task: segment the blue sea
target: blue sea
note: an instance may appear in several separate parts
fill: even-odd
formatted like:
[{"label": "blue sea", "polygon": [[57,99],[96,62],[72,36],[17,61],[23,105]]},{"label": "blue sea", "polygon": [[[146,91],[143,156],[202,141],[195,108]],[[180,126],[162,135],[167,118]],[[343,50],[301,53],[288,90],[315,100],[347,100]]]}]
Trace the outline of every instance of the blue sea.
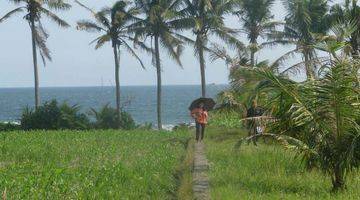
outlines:
[{"label": "blue sea", "polygon": [[[71,104],[77,104],[81,106],[83,112],[87,112],[92,108],[97,109],[107,104],[114,106],[115,98],[114,87],[56,87],[52,88],[41,88],[40,91],[42,102],[48,101],[52,99],[57,99],[60,103],[65,101]],[[187,123],[191,122],[187,108],[192,101],[201,95],[201,86],[163,86],[163,99],[162,112],[163,124],[170,124]],[[124,110],[130,113],[138,124],[151,123],[156,124],[156,86],[125,86],[121,88],[121,99]],[[0,121],[19,121],[22,111],[25,107],[34,105],[34,99],[33,88],[0,88]],[[226,88],[226,85],[207,85],[207,96],[215,98],[218,93]]]}]

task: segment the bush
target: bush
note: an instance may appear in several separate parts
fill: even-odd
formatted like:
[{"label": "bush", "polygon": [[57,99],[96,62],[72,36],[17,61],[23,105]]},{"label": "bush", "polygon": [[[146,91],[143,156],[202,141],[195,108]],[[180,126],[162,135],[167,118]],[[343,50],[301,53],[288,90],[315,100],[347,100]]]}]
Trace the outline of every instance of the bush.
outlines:
[{"label": "bush", "polygon": [[41,106],[34,110],[28,107],[24,109],[21,119],[21,125],[22,129],[27,130],[42,129],[47,130],[70,129],[88,129],[90,124],[88,117],[85,114],[79,113],[80,107],[76,105],[70,107],[67,103],[63,103],[60,107],[55,99],[54,101],[46,102]]},{"label": "bush", "polygon": [[40,129],[53,130],[59,129],[59,123],[61,116],[61,112],[60,108],[59,108],[56,100],[54,100],[50,102],[46,102],[41,106],[40,106],[35,110],[29,107],[26,107],[23,112],[21,119],[21,125],[24,130]]},{"label": "bush", "polygon": [[66,103],[63,103],[60,107],[61,113],[61,117],[59,122],[59,126],[63,129],[73,129],[80,130],[89,129],[90,127],[90,121],[88,117],[84,113],[80,113],[81,107],[77,105],[70,106]]},{"label": "bush", "polygon": [[11,131],[18,130],[22,127],[18,124],[16,124],[8,122],[0,122],[0,131]]},{"label": "bush", "polygon": [[98,129],[117,129],[119,128],[127,130],[135,129],[137,127],[136,126],[135,122],[130,114],[124,111],[121,111],[120,121],[119,119],[118,121],[116,109],[111,107],[107,104],[98,111],[94,109],[92,109],[92,115],[96,117],[95,118],[94,127]]}]

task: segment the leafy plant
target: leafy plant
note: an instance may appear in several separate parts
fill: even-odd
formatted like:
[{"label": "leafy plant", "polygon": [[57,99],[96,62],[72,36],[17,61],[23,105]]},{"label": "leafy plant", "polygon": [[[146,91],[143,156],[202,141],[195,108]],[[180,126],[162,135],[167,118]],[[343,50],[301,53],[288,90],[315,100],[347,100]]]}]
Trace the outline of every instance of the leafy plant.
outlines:
[{"label": "leafy plant", "polygon": [[360,126],[357,120],[360,115],[360,97],[358,72],[360,68],[360,64],[358,60],[350,59],[346,57],[335,57],[334,61],[329,63],[322,68],[323,73],[320,80],[302,83],[298,83],[291,81],[284,77],[278,76],[271,72],[266,70],[257,70],[257,72],[264,80],[259,85],[257,91],[267,91],[271,97],[267,108],[272,111],[273,120],[269,122],[269,127],[266,133],[246,138],[245,140],[249,140],[255,137],[268,137],[273,138],[281,143],[285,147],[296,151],[303,156],[308,168],[317,167],[330,176],[332,181],[334,191],[344,188],[345,184],[346,176],[348,172],[360,166]]},{"label": "leafy plant", "polygon": [[121,114],[120,121],[117,117],[117,113],[115,109],[111,107],[107,104],[99,110],[91,109],[91,113],[95,118],[94,127],[98,129],[117,129],[119,128],[127,130],[133,129],[137,128],[135,122],[129,113],[122,111]]},{"label": "leafy plant", "polygon": [[46,130],[71,129],[79,130],[88,129],[90,125],[90,121],[86,115],[80,112],[80,106],[76,105],[71,106],[66,103],[59,105],[56,100],[49,101],[51,102],[46,102],[42,105],[37,108],[39,109],[34,110],[27,106],[23,111],[21,119],[21,125],[22,129],[27,130],[41,129]]},{"label": "leafy plant", "polygon": [[20,125],[8,122],[0,122],[0,132],[2,131],[6,131],[4,132],[9,131],[18,130],[22,127]]},{"label": "leafy plant", "polygon": [[61,111],[56,100],[53,100],[49,102],[45,102],[42,106],[40,106],[35,110],[29,107],[26,107],[23,111],[21,119],[21,123],[22,129],[26,130],[41,129],[50,130],[54,130],[59,129],[59,120],[61,117]]},{"label": "leafy plant", "polygon": [[82,130],[89,129],[90,127],[90,121],[86,114],[79,112],[81,111],[81,107],[79,105],[75,105],[71,106],[67,103],[63,103],[60,107],[61,113],[61,117],[59,120],[59,127],[62,129],[71,129]]}]

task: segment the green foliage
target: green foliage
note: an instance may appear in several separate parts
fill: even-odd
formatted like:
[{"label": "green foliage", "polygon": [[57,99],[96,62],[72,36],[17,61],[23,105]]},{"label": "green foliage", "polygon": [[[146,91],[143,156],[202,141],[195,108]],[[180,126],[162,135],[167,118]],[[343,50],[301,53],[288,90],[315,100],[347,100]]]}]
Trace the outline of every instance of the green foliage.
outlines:
[{"label": "green foliage", "polygon": [[97,111],[94,109],[91,110],[92,114],[95,118],[94,127],[98,129],[117,129],[119,128],[127,130],[135,129],[136,127],[135,121],[133,119],[130,114],[124,111],[121,112],[120,120],[118,119],[116,109],[115,109],[111,107],[107,104],[99,110]]},{"label": "green foliage", "polygon": [[28,107],[24,108],[21,120],[21,128],[24,130],[56,130],[63,129],[78,130],[82,130],[94,128],[99,129],[117,129],[119,128],[127,130],[134,129],[137,127],[134,120],[128,112],[122,111],[120,121],[118,119],[116,110],[108,105],[106,105],[98,111],[91,109],[91,115],[95,117],[95,121],[91,122],[88,116],[81,112],[81,107],[77,105],[71,106],[65,102],[62,104],[60,106],[56,100],[49,101],[51,102],[46,102],[41,106],[34,110]]},{"label": "green foliage", "polygon": [[259,70],[258,74],[265,79],[257,88],[258,91],[266,91],[269,95],[269,102],[267,108],[272,111],[272,115],[275,119],[270,124],[269,128],[266,132],[275,134],[265,134],[253,137],[271,137],[277,140],[287,148],[294,150],[301,154],[309,167],[317,167],[330,176],[332,180],[334,191],[344,187],[346,175],[352,170],[359,167],[360,161],[360,144],[359,140],[360,136],[360,127],[356,120],[360,116],[359,87],[358,70],[359,72],[359,61],[350,59],[346,57],[336,57],[336,61],[323,67],[323,74],[320,80],[301,83],[296,83],[285,78],[277,76],[271,72],[264,70]]},{"label": "green foliage", "polygon": [[143,131],[93,130],[95,131],[41,131],[22,133],[24,132],[13,132],[0,134],[0,158],[1,162],[0,185],[0,193],[6,190],[5,199],[113,199],[171,199],[177,190],[177,179],[173,176],[176,172],[177,166],[181,164],[182,158],[186,153],[183,143],[189,139],[189,132],[175,132],[171,134],[165,132]]},{"label": "green foliage", "polygon": [[211,184],[211,199],[237,199],[239,198],[247,200],[263,200],[286,199],[292,200],[315,199],[339,200],[348,199],[357,199],[360,194],[360,171],[356,170],[349,173],[348,183],[346,191],[339,193],[330,193],[328,188],[331,187],[331,183],[326,180],[329,178],[320,171],[316,169],[309,171],[304,170],[304,164],[301,159],[294,153],[285,150],[277,145],[271,144],[269,140],[265,145],[262,140],[259,140],[258,146],[248,145],[243,145],[238,151],[234,151],[234,146],[240,137],[248,135],[245,131],[237,129],[237,133],[223,128],[213,128],[208,130],[206,139],[207,149],[207,158],[212,165],[209,171],[209,176]]},{"label": "green foliage", "polygon": [[250,59],[252,68],[255,64],[255,53],[262,48],[263,44],[258,44],[260,38],[267,38],[268,35],[276,31],[277,26],[281,24],[280,22],[273,21],[274,17],[271,12],[271,9],[274,3],[274,0],[237,0],[237,8],[235,13],[238,17],[242,23],[241,32],[246,34],[249,44],[247,48],[251,54]]},{"label": "green foliage", "polygon": [[287,73],[291,72],[295,74],[301,70],[305,70],[308,79],[312,80],[318,78],[318,70],[321,65],[322,60],[317,57],[317,54],[313,45],[316,43],[316,35],[320,34],[325,35],[331,27],[331,24],[328,19],[328,9],[329,11],[328,1],[324,0],[283,0],[283,4],[287,11],[284,28],[282,31],[276,31],[268,35],[270,40],[264,46],[270,46],[282,44],[283,45],[293,45],[294,49],[284,54],[281,58],[277,59],[273,66],[279,68],[284,62],[286,60],[293,57],[297,54],[301,54],[303,59],[302,61],[291,66],[283,66],[287,68],[282,73]]},{"label": "green foliage", "polygon": [[337,26],[340,24],[354,24],[355,26],[355,31],[353,31],[349,39],[348,40],[351,45],[352,49],[352,53],[355,57],[359,56],[360,42],[360,7],[358,4],[358,0],[348,0],[343,4],[336,4],[331,7],[329,15],[329,20],[332,24],[333,26]]},{"label": "green foliage", "polygon": [[243,124],[242,119],[244,118],[242,114],[237,111],[214,111],[212,112],[211,113],[209,123],[212,126],[218,127],[233,128],[239,128],[243,127]]},{"label": "green foliage", "polygon": [[61,118],[61,111],[56,100],[52,100],[54,101],[46,102],[41,106],[40,106],[35,110],[31,109],[30,107],[26,107],[23,111],[21,118],[21,125],[24,130],[42,129],[49,130],[54,130],[59,129],[59,122]]},{"label": "green foliage", "polygon": [[18,130],[22,127],[20,125],[8,122],[0,122],[0,132],[3,131],[11,131]]},{"label": "green foliage", "polygon": [[59,122],[61,129],[73,129],[82,130],[87,129],[90,127],[90,123],[89,119],[86,114],[82,113],[81,112],[81,107],[77,105],[70,106],[69,104],[65,103],[64,103],[59,107],[61,111],[61,117],[59,120]]},{"label": "green foliage", "polygon": [[[180,39],[181,35],[179,32],[184,29],[183,24],[178,23],[178,19],[182,16],[179,12],[181,4],[179,0],[148,0],[150,1],[135,0],[136,7],[140,10],[138,11],[144,16],[139,21],[129,26],[128,27],[130,32],[135,33],[135,41],[141,41],[145,42],[147,39],[152,38],[153,45],[155,46],[156,41],[153,39],[158,38],[158,45],[160,42],[161,45],[172,59],[173,59],[181,66],[180,56],[183,50],[183,45]],[[156,49],[151,49],[152,54],[153,58],[153,62],[154,66],[157,59],[160,64],[160,58],[156,58]]]},{"label": "green foliage", "polygon": [[84,114],[80,112],[80,107],[76,105],[71,106],[66,103],[59,105],[55,99],[49,102],[45,102],[42,106],[40,106],[35,110],[31,109],[30,107],[26,107],[23,111],[21,119],[21,128],[25,130],[49,130],[68,129],[72,129],[81,130],[89,128],[90,124],[88,117]]}]

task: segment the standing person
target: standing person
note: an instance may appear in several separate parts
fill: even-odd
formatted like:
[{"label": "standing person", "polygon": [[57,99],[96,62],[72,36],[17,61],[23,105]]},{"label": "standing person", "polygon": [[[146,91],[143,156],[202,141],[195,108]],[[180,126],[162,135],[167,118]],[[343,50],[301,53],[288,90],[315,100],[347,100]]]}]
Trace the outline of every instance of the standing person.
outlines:
[{"label": "standing person", "polygon": [[[262,133],[262,127],[260,126],[259,119],[255,119],[255,118],[263,115],[263,110],[262,108],[257,106],[257,104],[256,100],[253,100],[251,106],[247,111],[247,118],[252,118],[248,120],[247,126],[249,130],[248,135],[249,137],[252,136]],[[251,141],[253,141],[254,145],[257,145],[256,141],[258,141],[255,138]]]},{"label": "standing person", "polygon": [[198,142],[203,140],[204,136],[205,128],[207,123],[208,117],[208,113],[204,106],[204,103],[200,103],[199,106],[191,111],[191,115],[194,120],[195,118],[196,126],[196,141]]}]

